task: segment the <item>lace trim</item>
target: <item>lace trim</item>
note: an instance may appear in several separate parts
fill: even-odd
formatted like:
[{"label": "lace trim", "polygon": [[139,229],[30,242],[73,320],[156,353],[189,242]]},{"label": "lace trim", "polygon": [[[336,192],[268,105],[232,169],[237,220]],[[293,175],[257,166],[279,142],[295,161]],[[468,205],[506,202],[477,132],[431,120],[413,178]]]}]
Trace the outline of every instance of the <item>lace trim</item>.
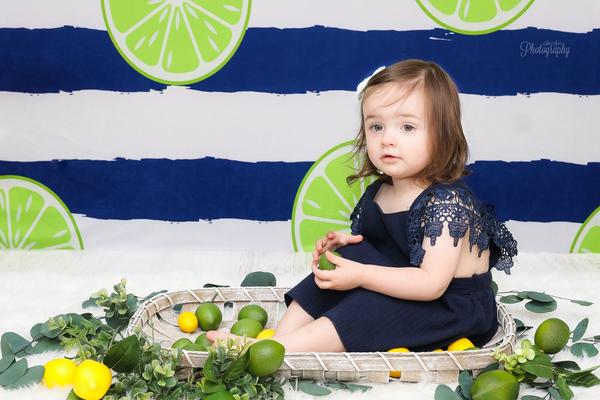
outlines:
[{"label": "lace trim", "polygon": [[439,186],[428,189],[428,193],[412,208],[409,214],[408,228],[408,235],[410,251],[410,263],[416,266],[422,263],[425,251],[422,247],[423,237],[428,237],[432,246],[436,244],[436,239],[441,236],[444,224],[447,223],[450,236],[454,239],[454,246],[458,245],[459,240],[469,230],[469,247],[471,251],[476,244],[478,248],[478,257],[489,248],[490,240],[500,249],[500,256],[498,261],[493,267],[510,275],[510,269],[513,265],[512,257],[517,254],[517,244],[504,224],[495,219],[492,206],[485,206],[477,200],[473,193],[467,187],[459,186],[443,187]]},{"label": "lace trim", "polygon": [[362,212],[368,193],[370,193],[379,181],[376,181],[367,187],[367,188],[357,203],[350,217],[351,223],[351,234],[356,235],[361,234],[362,230],[361,216]]}]

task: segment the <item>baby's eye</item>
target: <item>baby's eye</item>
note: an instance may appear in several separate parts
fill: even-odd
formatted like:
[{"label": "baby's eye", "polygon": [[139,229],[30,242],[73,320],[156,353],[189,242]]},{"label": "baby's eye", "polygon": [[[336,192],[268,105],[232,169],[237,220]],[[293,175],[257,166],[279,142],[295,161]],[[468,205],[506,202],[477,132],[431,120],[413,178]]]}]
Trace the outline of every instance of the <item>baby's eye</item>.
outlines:
[{"label": "baby's eye", "polygon": [[404,132],[413,132],[416,128],[413,126],[409,124],[403,124],[401,128]]},{"label": "baby's eye", "polygon": [[372,124],[370,127],[371,130],[375,132],[379,132],[383,129],[382,125],[376,124]]}]

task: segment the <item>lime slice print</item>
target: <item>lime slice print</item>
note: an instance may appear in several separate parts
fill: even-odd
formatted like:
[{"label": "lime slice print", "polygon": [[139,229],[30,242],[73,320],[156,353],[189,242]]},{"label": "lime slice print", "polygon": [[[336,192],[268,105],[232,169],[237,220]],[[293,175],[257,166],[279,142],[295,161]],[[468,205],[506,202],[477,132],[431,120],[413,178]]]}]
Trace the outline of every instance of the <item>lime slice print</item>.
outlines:
[{"label": "lime slice print", "polygon": [[427,15],[437,23],[443,27],[458,33],[472,35],[480,35],[496,31],[507,26],[516,20],[530,7],[534,0],[417,0],[417,3]]},{"label": "lime slice print", "polygon": [[122,56],[133,68],[150,79],[167,84],[188,84],[202,80],[212,75],[227,63],[240,45],[246,30],[250,13],[251,0],[101,0],[105,24],[115,46]]},{"label": "lime slice print", "polygon": [[593,253],[600,254],[600,207],[597,207],[584,222],[580,228],[573,241],[570,250],[571,253]]},{"label": "lime slice print", "polygon": [[83,249],[83,245],[79,231],[69,210],[54,192],[45,186],[31,179],[25,177],[9,175],[2,175],[0,179],[0,249]]},{"label": "lime slice print", "polygon": [[319,158],[310,168],[299,187],[295,199],[292,214],[292,238],[294,250],[307,252],[312,251],[316,240],[322,238],[329,231],[344,230],[350,233],[350,216],[355,206],[368,185],[375,181],[375,177],[364,178],[356,181],[350,186],[346,183],[346,178],[357,171],[362,163],[352,153],[354,141],[348,141],[330,149]]}]

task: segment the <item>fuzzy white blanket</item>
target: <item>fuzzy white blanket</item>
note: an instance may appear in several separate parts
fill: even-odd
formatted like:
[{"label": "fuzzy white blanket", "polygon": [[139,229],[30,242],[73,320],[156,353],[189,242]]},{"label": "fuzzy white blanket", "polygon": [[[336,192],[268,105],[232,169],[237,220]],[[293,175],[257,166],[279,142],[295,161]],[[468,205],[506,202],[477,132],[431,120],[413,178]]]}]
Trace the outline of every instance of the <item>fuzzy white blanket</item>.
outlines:
[{"label": "fuzzy white blanket", "polygon": [[[165,289],[170,291],[201,287],[207,282],[238,286],[247,273],[260,270],[276,274],[278,286],[292,286],[309,272],[309,258],[302,254],[249,251],[244,252],[206,251],[128,251],[100,252],[94,251],[66,252],[0,252],[0,332],[13,331],[28,337],[29,328],[53,315],[68,312],[82,312],[81,302],[102,287],[109,289],[124,276],[128,281],[128,290],[138,295],[145,295],[153,291]],[[535,314],[526,310],[523,303],[508,305],[509,312],[529,325],[536,327],[541,321],[552,316],[562,318],[573,329],[580,320],[589,316],[590,321],[586,336],[600,335],[600,255],[574,255],[527,253],[518,256],[511,277],[496,271],[493,277],[501,290],[536,290],[563,297],[592,301],[594,305],[585,307],[559,299],[558,309],[551,314]],[[369,384],[373,388],[365,393],[357,392],[335,391],[323,399],[390,399],[433,400],[436,384],[393,382],[389,384]],[[18,399],[66,399],[67,389],[48,389],[38,386],[12,391],[0,390],[0,400]],[[600,386],[592,388],[573,388],[577,399],[600,399]],[[59,356],[58,352],[29,357],[29,365],[37,365]],[[600,364],[600,356],[575,360],[583,367]],[[286,399],[306,399],[312,397],[301,392],[286,390]],[[559,353],[555,359],[575,359],[568,353]],[[522,389],[521,394],[536,392]],[[454,389],[456,383],[448,385]]]}]

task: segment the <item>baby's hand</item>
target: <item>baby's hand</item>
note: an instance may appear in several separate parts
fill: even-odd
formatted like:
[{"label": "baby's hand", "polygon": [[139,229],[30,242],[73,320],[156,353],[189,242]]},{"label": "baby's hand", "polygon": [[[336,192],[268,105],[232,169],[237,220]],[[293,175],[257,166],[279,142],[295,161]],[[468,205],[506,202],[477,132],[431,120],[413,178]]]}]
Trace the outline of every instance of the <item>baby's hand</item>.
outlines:
[{"label": "baby's hand", "polygon": [[345,246],[345,245],[358,243],[363,240],[363,235],[354,235],[348,234],[344,232],[338,231],[331,231],[327,233],[325,238],[317,240],[315,244],[315,249],[313,252],[313,265],[318,265],[319,259],[321,255],[328,251],[333,251],[339,247]]}]

